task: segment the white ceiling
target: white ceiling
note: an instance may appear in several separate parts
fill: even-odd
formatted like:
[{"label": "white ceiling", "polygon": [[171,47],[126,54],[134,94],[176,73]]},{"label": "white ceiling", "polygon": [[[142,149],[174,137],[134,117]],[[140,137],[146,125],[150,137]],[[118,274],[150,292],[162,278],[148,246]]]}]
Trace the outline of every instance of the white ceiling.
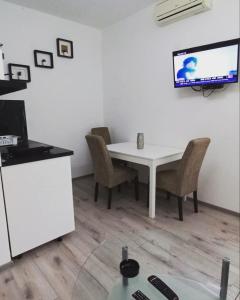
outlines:
[{"label": "white ceiling", "polygon": [[5,0],[5,1],[14,3],[23,6],[34,9],[67,19],[79,22],[80,23],[100,28],[104,28],[138,11],[147,6],[156,2],[156,0]]}]

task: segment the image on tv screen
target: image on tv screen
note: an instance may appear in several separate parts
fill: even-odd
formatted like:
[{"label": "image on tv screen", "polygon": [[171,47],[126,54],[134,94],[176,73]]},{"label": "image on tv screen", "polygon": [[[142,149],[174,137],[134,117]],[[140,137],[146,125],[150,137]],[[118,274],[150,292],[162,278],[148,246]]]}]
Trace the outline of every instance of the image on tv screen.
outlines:
[{"label": "image on tv screen", "polygon": [[237,82],[238,78],[238,45],[232,45],[224,47],[201,51],[196,52],[188,53],[188,51],[184,52],[178,52],[174,57],[174,65],[175,87],[179,87],[199,85],[216,84],[232,83]]}]

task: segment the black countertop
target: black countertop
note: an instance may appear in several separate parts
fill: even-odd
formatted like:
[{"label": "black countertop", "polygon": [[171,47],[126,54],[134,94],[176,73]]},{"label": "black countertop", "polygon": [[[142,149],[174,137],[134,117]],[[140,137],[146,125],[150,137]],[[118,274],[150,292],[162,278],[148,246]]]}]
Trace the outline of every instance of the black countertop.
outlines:
[{"label": "black countertop", "polygon": [[0,80],[0,95],[4,95],[10,93],[25,89],[27,88],[27,83],[25,81],[19,80]]},{"label": "black countertop", "polygon": [[73,151],[65,149],[52,146],[34,141],[29,140],[25,145],[17,146],[4,146],[0,147],[1,159],[2,163],[2,167],[10,166],[37,161],[55,158],[74,155]]}]

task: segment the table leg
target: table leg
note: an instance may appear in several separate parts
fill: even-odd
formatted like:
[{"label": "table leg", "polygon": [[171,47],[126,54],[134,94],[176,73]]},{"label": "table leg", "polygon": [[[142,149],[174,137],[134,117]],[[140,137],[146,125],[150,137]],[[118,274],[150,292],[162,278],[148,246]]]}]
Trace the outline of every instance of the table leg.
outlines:
[{"label": "table leg", "polygon": [[155,218],[155,211],[156,193],[156,167],[154,164],[150,166],[149,167],[150,174],[149,179],[149,217],[151,218]]}]

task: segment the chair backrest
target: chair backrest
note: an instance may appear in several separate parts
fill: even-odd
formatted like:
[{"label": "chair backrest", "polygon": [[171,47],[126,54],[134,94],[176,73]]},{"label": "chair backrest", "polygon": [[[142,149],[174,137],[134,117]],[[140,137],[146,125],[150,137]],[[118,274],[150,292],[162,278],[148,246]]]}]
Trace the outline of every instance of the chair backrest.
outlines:
[{"label": "chair backrest", "polygon": [[190,141],[187,147],[179,164],[177,176],[179,187],[179,193],[182,195],[186,195],[196,190],[198,185],[198,179],[203,160],[210,142],[210,138],[199,138]]},{"label": "chair backrest", "polygon": [[96,182],[97,182],[105,186],[108,186],[109,181],[110,181],[114,171],[112,161],[108,151],[105,143],[103,137],[95,135],[88,135],[85,137],[88,144],[91,155],[93,161],[95,178]]},{"label": "chair backrest", "polygon": [[108,127],[99,127],[95,128],[92,128],[91,130],[91,134],[95,135],[102,136],[104,140],[106,145],[112,144],[111,143],[111,139]]}]

